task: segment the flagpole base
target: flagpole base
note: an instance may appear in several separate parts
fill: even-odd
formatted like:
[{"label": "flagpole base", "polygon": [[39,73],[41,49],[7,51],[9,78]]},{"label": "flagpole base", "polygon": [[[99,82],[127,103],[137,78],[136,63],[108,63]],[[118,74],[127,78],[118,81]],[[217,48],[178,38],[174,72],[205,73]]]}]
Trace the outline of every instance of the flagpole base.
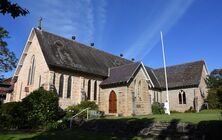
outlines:
[{"label": "flagpole base", "polygon": [[165,114],[166,114],[170,115],[169,102],[167,100],[164,104]]}]

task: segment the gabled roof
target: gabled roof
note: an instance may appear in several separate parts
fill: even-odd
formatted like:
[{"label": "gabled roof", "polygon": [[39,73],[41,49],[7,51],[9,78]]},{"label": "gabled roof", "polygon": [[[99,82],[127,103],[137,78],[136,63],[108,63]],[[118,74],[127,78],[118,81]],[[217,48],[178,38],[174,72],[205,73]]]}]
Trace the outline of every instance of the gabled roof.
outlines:
[{"label": "gabled roof", "polygon": [[[166,67],[168,80],[168,88],[170,89],[184,87],[194,87],[199,85],[201,78],[202,71],[205,64],[204,61],[197,61],[193,62],[177,65]],[[160,83],[160,87],[164,89],[167,87],[165,85],[164,68],[160,68],[158,69],[154,69],[153,71],[155,74],[157,78]]]},{"label": "gabled roof", "polygon": [[141,64],[140,62],[135,62],[137,63],[132,63],[124,65],[117,67],[110,68],[110,73],[108,78],[103,81],[102,82],[100,85],[103,86],[115,84],[129,83],[128,82],[131,78],[137,69]]},{"label": "gabled roof", "polygon": [[154,88],[160,89],[161,87],[160,83],[157,78],[153,70],[155,70],[149,67],[145,66],[147,72],[150,77],[150,78],[152,81],[154,85]]},{"label": "gabled roof", "polygon": [[[104,85],[122,82],[127,82],[131,78],[133,73],[139,64],[128,60],[97,49],[77,42],[73,40],[64,38],[60,36],[41,30],[33,28],[26,43],[25,47],[21,56],[14,75],[13,80],[14,82],[22,66],[25,59],[33,38],[35,34],[36,35],[42,51],[46,62],[50,69],[58,68],[67,70],[83,72],[84,73],[91,74],[103,77],[105,80],[101,83]],[[167,67],[168,82],[169,88],[176,88],[185,87],[198,86],[200,82],[202,69],[205,64],[204,61],[198,61],[194,62],[188,63]],[[141,61],[141,64],[144,69],[146,74],[151,81],[152,87],[158,89],[163,90],[165,87],[164,68],[157,69],[153,69],[149,67],[144,67]]]},{"label": "gabled roof", "polygon": [[36,35],[49,68],[52,68],[57,67],[63,69],[73,70],[102,76],[107,77],[108,75],[108,68],[110,68],[126,64],[132,63],[132,61],[113,55],[97,49],[77,42],[73,40],[64,38],[54,34],[34,28]]},{"label": "gabled roof", "polygon": [[150,86],[152,87],[154,86],[153,83],[142,62],[134,62],[136,63],[132,63],[116,67],[110,68],[110,74],[108,78],[101,82],[100,86],[105,87],[105,86],[109,87],[114,85],[118,85],[129,84],[133,79],[136,75],[139,70],[139,68],[142,68],[146,77],[146,79],[150,82]]}]

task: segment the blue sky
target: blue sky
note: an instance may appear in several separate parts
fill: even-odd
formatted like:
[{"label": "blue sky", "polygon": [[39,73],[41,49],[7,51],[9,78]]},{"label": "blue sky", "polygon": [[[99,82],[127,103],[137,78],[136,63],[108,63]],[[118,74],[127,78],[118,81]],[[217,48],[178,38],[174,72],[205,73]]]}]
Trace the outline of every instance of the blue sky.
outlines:
[{"label": "blue sky", "polygon": [[[13,1],[26,8],[30,11],[30,14],[24,17],[20,17],[13,19],[8,15],[4,16],[0,14],[0,25],[9,31],[11,38],[7,39],[9,48],[16,53],[16,55],[19,59],[29,34],[32,28],[38,26],[38,19],[41,15],[43,19],[43,30],[55,33],[68,38],[75,35],[77,41],[87,44],[94,42],[96,48],[118,55],[122,53],[124,57],[129,59],[133,58],[137,61],[142,61],[146,65],[154,68],[158,68],[163,66],[160,38],[159,30],[163,31],[167,65],[172,65],[192,61],[201,60],[205,60],[210,71],[216,68],[221,68],[222,52],[222,0],[132,0],[46,0],[40,0],[36,1],[24,0],[22,1]],[[13,72],[6,73],[7,77],[11,76]]]}]

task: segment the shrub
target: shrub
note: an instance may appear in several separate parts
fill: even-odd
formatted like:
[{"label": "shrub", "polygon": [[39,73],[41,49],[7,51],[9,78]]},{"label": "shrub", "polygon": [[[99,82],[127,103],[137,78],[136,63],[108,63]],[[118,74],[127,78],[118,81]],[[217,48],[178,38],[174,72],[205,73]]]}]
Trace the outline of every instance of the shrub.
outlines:
[{"label": "shrub", "polygon": [[187,111],[186,109],[185,113],[195,113],[196,112],[194,108],[191,106]]},{"label": "shrub", "polygon": [[43,127],[49,123],[52,123],[59,119],[59,114],[61,111],[59,112],[58,99],[57,95],[53,92],[44,90],[43,88],[38,88],[40,89],[36,90],[31,93],[20,102],[12,102],[1,105],[0,112],[0,127],[6,129],[27,128],[36,128]]},{"label": "shrub", "polygon": [[[80,104],[72,106],[67,107],[66,110],[66,118],[69,118],[73,116],[79,112],[84,109],[89,108],[92,110],[98,110],[98,105],[96,105],[96,103],[92,101],[82,101]],[[85,112],[80,116],[82,117],[86,117],[86,112]]]},{"label": "shrub", "polygon": [[170,113],[182,113],[180,112],[175,110],[171,110],[173,111],[170,111]]},{"label": "shrub", "polygon": [[152,105],[152,113],[155,114],[164,114],[165,113],[163,104],[162,104],[158,102],[154,102]]},{"label": "shrub", "polygon": [[0,128],[5,129],[10,129],[23,128],[26,123],[27,119],[24,112],[26,112],[26,110],[22,104],[21,102],[9,102],[11,103],[6,103],[1,106],[0,111]]},{"label": "shrub", "polygon": [[46,124],[44,128],[47,130],[51,130],[64,129],[68,128],[69,124],[70,123],[66,120],[58,120],[60,121],[51,122],[47,124]]},{"label": "shrub", "polygon": [[59,100],[57,96],[54,92],[50,91],[47,91],[42,88],[38,88],[40,89],[34,91],[25,98],[24,98],[22,102],[25,107],[26,107],[27,111],[26,116],[27,116],[27,120],[29,124],[30,127],[36,127],[41,126],[54,121],[58,119],[59,109],[58,100]]},{"label": "shrub", "polygon": [[212,109],[222,109],[222,79],[214,76],[209,76],[206,80],[207,85],[209,89],[207,99],[209,108]]},{"label": "shrub", "polygon": [[207,100],[209,108],[212,109],[221,109],[222,107],[222,87],[221,87],[214,89],[210,89],[208,92]]}]

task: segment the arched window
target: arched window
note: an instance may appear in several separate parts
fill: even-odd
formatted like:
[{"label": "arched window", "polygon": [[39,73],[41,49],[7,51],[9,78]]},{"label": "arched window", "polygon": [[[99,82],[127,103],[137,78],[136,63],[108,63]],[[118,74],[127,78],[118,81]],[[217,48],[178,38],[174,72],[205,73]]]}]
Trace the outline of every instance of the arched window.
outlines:
[{"label": "arched window", "polygon": [[63,88],[64,78],[63,73],[60,77],[59,86],[59,97],[63,97]]},{"label": "arched window", "polygon": [[31,71],[31,66],[30,66],[28,75],[28,79],[27,82],[28,80],[27,85],[30,85],[30,81]]},{"label": "arched window", "polygon": [[71,93],[72,79],[70,75],[68,78],[68,82],[67,86],[68,84],[67,91],[67,98],[70,98],[71,97]]},{"label": "arched window", "polygon": [[21,99],[22,89],[23,88],[22,85],[24,83],[21,82],[19,95],[19,101]]},{"label": "arched window", "polygon": [[54,72],[53,77],[53,86],[55,86],[56,74]]},{"label": "arched window", "polygon": [[138,84],[138,96],[141,96],[142,88],[141,79]]},{"label": "arched window", "polygon": [[39,87],[41,87],[41,74],[39,77]]},{"label": "arched window", "polygon": [[180,92],[178,95],[179,100],[179,104],[182,104],[182,96]]},{"label": "arched window", "polygon": [[88,87],[87,96],[87,100],[90,100],[91,90],[91,80],[88,80]]},{"label": "arched window", "polygon": [[94,100],[98,99],[97,98],[97,81],[95,81],[94,86]]},{"label": "arched window", "polygon": [[136,80],[134,80],[134,93],[136,93]]},{"label": "arched window", "polygon": [[84,91],[85,89],[85,79],[83,79],[83,82],[82,87]]},{"label": "arched window", "polygon": [[186,95],[184,91],[183,92],[182,96],[183,94],[183,104],[186,104]]},{"label": "arched window", "polygon": [[31,63],[31,72],[30,81],[30,85],[34,83],[33,81],[34,81],[35,67],[35,58],[36,57],[32,56]]},{"label": "arched window", "polygon": [[34,82],[35,66],[35,56],[33,55],[31,59],[31,65],[29,70],[28,79],[28,85],[32,85]]}]

